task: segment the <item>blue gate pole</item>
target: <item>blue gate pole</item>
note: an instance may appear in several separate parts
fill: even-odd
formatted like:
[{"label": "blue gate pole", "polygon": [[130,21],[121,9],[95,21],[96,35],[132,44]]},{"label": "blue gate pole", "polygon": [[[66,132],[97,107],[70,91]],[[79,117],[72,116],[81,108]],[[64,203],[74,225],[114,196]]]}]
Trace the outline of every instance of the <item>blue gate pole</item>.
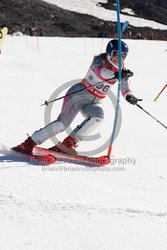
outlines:
[{"label": "blue gate pole", "polygon": [[119,68],[118,79],[118,83],[117,96],[116,105],[114,121],[112,133],[111,138],[110,144],[108,148],[108,151],[107,156],[110,157],[112,150],[112,148],[115,136],[117,125],[119,109],[120,95],[121,88],[121,84],[122,66],[122,56],[121,39],[121,31],[120,14],[120,5],[119,0],[116,0],[117,19],[117,25],[118,41],[118,45],[119,59],[118,70]]}]

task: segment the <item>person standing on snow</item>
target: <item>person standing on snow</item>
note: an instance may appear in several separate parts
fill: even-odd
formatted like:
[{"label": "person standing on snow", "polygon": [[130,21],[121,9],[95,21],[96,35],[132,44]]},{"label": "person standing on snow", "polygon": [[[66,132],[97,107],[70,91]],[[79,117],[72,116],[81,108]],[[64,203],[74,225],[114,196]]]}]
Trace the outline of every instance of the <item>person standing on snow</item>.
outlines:
[{"label": "person standing on snow", "polygon": [[[64,131],[72,122],[78,113],[80,112],[85,116],[85,120],[73,130],[69,136],[65,138],[63,142],[60,142],[56,145],[49,149],[55,151],[72,154],[77,154],[76,148],[78,143],[83,140],[84,136],[88,135],[91,132],[100,124],[104,117],[104,114],[102,105],[101,100],[106,97],[111,86],[117,82],[118,78],[118,39],[112,39],[108,44],[106,48],[106,52],[99,55],[95,56],[85,77],[82,81],[76,84],[69,89],[64,99],[61,112],[57,119],[43,128],[35,132],[22,143],[18,146],[11,148],[16,151],[29,154],[32,154],[33,148],[37,145],[44,143],[48,139],[59,133]],[[121,91],[123,97],[130,103],[134,105],[140,100],[134,96],[129,88],[129,83],[128,78],[134,75],[130,70],[126,70],[124,66],[124,61],[129,51],[128,46],[125,42],[121,41],[122,53],[122,68]],[[84,90],[76,94],[72,94],[74,91]]]}]

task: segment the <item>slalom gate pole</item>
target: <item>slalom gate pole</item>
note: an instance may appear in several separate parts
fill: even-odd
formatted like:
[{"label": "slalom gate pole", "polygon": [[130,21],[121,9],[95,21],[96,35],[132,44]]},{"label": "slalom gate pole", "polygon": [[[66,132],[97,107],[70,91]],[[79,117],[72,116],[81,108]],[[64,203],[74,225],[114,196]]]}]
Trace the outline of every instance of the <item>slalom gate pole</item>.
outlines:
[{"label": "slalom gate pole", "polygon": [[154,101],[156,101],[164,90],[167,86],[167,84],[166,84],[155,98]]},{"label": "slalom gate pole", "polygon": [[163,124],[163,123],[158,120],[147,111],[142,107],[138,104],[135,105],[138,107],[151,117],[157,122],[162,125],[166,130],[167,128],[167,126]]},{"label": "slalom gate pole", "polygon": [[112,150],[113,143],[114,141],[115,135],[117,124],[119,109],[120,96],[121,84],[122,66],[122,56],[121,39],[121,31],[120,14],[120,5],[119,0],[116,0],[117,19],[117,26],[118,40],[118,44],[119,60],[119,64],[118,81],[117,98],[116,105],[114,121],[112,133],[111,138],[110,144],[108,148],[108,151],[107,156],[110,157]]}]

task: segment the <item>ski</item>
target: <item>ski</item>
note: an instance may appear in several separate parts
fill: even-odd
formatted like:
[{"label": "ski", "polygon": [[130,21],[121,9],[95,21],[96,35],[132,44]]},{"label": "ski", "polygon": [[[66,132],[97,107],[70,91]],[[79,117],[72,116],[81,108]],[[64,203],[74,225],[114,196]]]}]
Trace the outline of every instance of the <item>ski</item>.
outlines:
[{"label": "ski", "polygon": [[87,165],[98,166],[102,166],[106,165],[110,163],[110,158],[107,156],[92,157],[79,155],[74,155],[63,153],[53,151],[45,148],[39,147],[35,147],[34,152],[35,154],[43,156],[46,155],[51,155],[55,157],[57,161],[61,161],[71,163],[76,163],[82,165],[86,164]]},{"label": "ski", "polygon": [[3,146],[0,147],[0,154],[18,158],[19,159],[23,159],[34,165],[49,165],[59,161],[62,162],[72,163],[81,165],[94,166],[104,166],[110,163],[110,158],[107,156],[92,157],[79,155],[72,155],[64,153],[56,152],[45,148],[39,147],[35,147],[33,151],[33,154],[27,154],[13,150],[3,145]]},{"label": "ski", "polygon": [[48,165],[53,164],[56,160],[56,158],[54,156],[45,154],[46,155],[41,155],[27,154],[20,152],[18,152],[10,148],[7,148],[7,147],[3,145],[0,149],[0,153],[7,156],[15,157],[19,159],[23,159],[30,163],[30,164],[37,165]]}]

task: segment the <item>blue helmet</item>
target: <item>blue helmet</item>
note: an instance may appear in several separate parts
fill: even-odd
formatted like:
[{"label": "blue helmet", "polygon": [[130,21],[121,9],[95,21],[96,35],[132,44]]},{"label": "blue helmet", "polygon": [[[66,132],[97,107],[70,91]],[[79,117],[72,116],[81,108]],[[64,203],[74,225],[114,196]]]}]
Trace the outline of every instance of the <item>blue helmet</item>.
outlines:
[{"label": "blue helmet", "polygon": [[[108,59],[111,64],[112,62],[112,57],[113,55],[117,57],[118,57],[118,39],[113,39],[107,44],[106,51],[107,55],[107,59]],[[123,60],[127,55],[129,50],[128,46],[125,42],[121,41],[122,56]]]}]

